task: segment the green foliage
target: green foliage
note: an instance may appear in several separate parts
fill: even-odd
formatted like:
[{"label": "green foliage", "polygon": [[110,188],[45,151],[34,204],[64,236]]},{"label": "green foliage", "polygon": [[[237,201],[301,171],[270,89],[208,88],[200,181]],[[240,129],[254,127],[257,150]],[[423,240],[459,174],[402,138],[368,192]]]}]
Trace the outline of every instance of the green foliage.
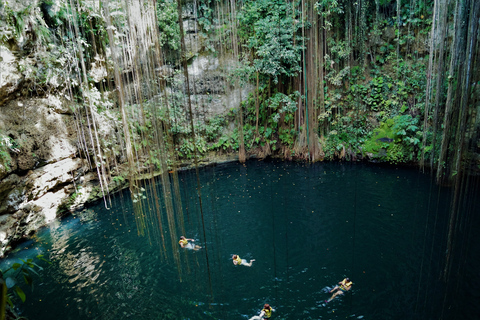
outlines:
[{"label": "green foliage", "polygon": [[280,128],[279,131],[279,138],[283,145],[288,146],[286,147],[292,148],[294,145],[297,134],[297,132],[292,128]]},{"label": "green foliage", "polygon": [[132,193],[132,202],[135,203],[136,203],[143,200],[147,199],[146,193],[146,189],[142,187],[136,187],[136,191]]},{"label": "green foliage", "polygon": [[5,21],[0,22],[0,42],[18,43],[22,48],[24,58],[19,60],[18,68],[25,80],[25,85],[31,93],[43,95],[56,91],[63,92],[71,87],[79,86],[79,76],[78,59],[79,43],[88,64],[95,54],[92,44],[92,35],[96,35],[99,40],[105,35],[105,26],[102,17],[95,11],[94,4],[90,1],[79,1],[76,16],[80,25],[80,31],[84,33],[77,38],[74,34],[72,24],[73,14],[67,2],[54,2],[47,0],[36,2],[25,2],[20,5],[15,6],[15,10],[6,3],[4,13]]},{"label": "green foliage", "polygon": [[[14,295],[19,298],[22,302],[26,302],[26,295],[20,286],[21,281],[28,286],[33,290],[34,286],[34,282],[32,276],[35,275],[39,276],[37,270],[43,270],[43,267],[37,264],[34,259],[30,258],[26,260],[19,258],[20,262],[12,263],[12,266],[5,270],[0,270],[0,277],[5,283],[7,288],[7,292],[6,301],[9,307],[13,309],[13,300]],[[52,263],[44,258],[43,259],[43,255],[36,255],[36,261],[40,260],[48,263]]]},{"label": "green foliage", "polygon": [[238,150],[239,147],[238,142],[238,130],[236,129],[231,133],[222,135],[218,140],[215,144],[214,142],[213,148],[217,150],[221,150],[225,152],[232,152]]},{"label": "green foliage", "polygon": [[16,40],[24,36],[27,36],[27,29],[31,34],[29,36],[38,45],[48,43],[52,38],[52,34],[45,22],[40,10],[34,6],[35,3],[26,2],[21,5],[13,6],[11,7],[7,1],[4,5],[4,17],[1,18],[4,21],[3,30],[0,34],[0,41],[6,41],[10,39],[14,39]]},{"label": "green foliage", "polygon": [[177,2],[174,0],[162,0],[157,2],[157,18],[159,30],[160,39],[160,43],[162,46],[165,45],[172,50],[179,50],[180,46],[180,29],[178,25],[178,17]]},{"label": "green foliage", "polygon": [[294,118],[294,114],[297,109],[296,99],[301,95],[297,90],[293,94],[287,95],[277,92],[271,97],[267,100],[268,106],[269,108],[273,109],[271,121],[274,123],[278,123],[281,116],[284,116],[284,122],[287,123],[292,122]]},{"label": "green foliage", "polygon": [[421,143],[422,131],[419,130],[418,122],[418,118],[413,118],[408,114],[406,115],[399,115],[382,123],[379,128],[375,129],[369,140],[365,142],[363,149],[366,152],[372,154],[374,158],[392,163],[407,162],[416,160],[416,154]]},{"label": "green foliage", "polygon": [[355,111],[349,111],[344,117],[337,114],[334,116],[329,116],[332,130],[326,135],[323,148],[324,148],[325,158],[332,160],[338,158],[350,160],[350,155],[360,153],[360,149],[369,133],[369,125],[365,116],[359,116]]},{"label": "green foliage", "polygon": [[114,185],[121,185],[126,181],[128,174],[129,173],[125,170],[119,170],[119,168],[115,168],[117,169],[114,176],[112,173],[112,181]]},{"label": "green foliage", "polygon": [[265,85],[259,88],[259,124],[258,135],[255,128],[256,116],[255,96],[251,93],[245,102],[241,103],[244,110],[245,120],[244,131],[245,145],[247,150],[256,146],[264,146],[267,142],[271,147],[275,151],[277,140],[289,147],[293,147],[297,134],[295,130],[294,119],[297,108],[297,101],[301,94],[297,91],[287,95],[276,91],[271,97],[267,97],[267,91]]},{"label": "green foliage", "polygon": [[209,149],[207,142],[203,136],[197,134],[195,137],[195,144],[190,137],[182,137],[175,146],[175,150],[176,150],[179,158],[189,159],[193,159],[195,154],[195,145],[197,149],[197,156],[200,156],[206,153]]},{"label": "green foliage", "polygon": [[325,28],[329,30],[332,28],[332,22],[329,18],[334,14],[339,15],[344,13],[344,11],[341,2],[340,4],[338,0],[321,0],[314,4],[315,11],[316,10],[325,20]]},{"label": "green foliage", "polygon": [[57,215],[60,216],[65,213],[70,212],[71,212],[72,208],[72,207],[75,203],[76,198],[82,194],[82,188],[81,186],[77,186],[76,190],[60,203],[57,209]]},{"label": "green foliage", "polygon": [[[372,79],[367,82],[359,81],[358,77],[350,77],[350,86],[346,92],[346,98],[344,102],[357,108],[370,111],[387,113],[391,117],[405,112],[410,109],[409,101],[417,100],[421,100],[424,94],[425,88],[425,67],[423,59],[418,59],[418,62],[408,62],[401,60],[394,66],[395,73],[382,72],[380,69],[374,69]],[[401,80],[408,79],[408,81]]]},{"label": "green foliage", "polygon": [[198,2],[198,7],[199,15],[198,22],[200,26],[204,32],[209,33],[213,30],[213,26],[212,22],[213,16],[213,11],[210,7],[211,0],[202,0]]},{"label": "green foliage", "polygon": [[239,35],[246,44],[247,47],[253,50],[255,56],[252,62],[254,69],[262,74],[272,78],[277,84],[280,76],[296,76],[301,69],[301,53],[303,46],[303,39],[300,32],[302,26],[300,14],[293,5],[287,2],[279,0],[247,0],[238,15],[239,23]]},{"label": "green foliage", "polygon": [[221,115],[217,115],[212,118],[208,120],[206,126],[205,124],[204,133],[208,141],[215,141],[220,135],[222,131],[227,123],[226,117]]},{"label": "green foliage", "polygon": [[12,161],[9,150],[16,150],[15,145],[15,141],[9,137],[4,135],[0,133],[0,165],[4,166],[7,170],[10,166]]},{"label": "green foliage", "polygon": [[352,50],[346,41],[339,40],[335,40],[332,38],[328,39],[330,50],[330,54],[325,55],[325,68],[326,72],[325,79],[334,86],[338,86],[342,85],[344,79],[348,76],[350,72],[350,68],[348,65],[338,71],[333,67],[336,65],[341,66],[343,62],[347,60]]},{"label": "green foliage", "polygon": [[218,20],[214,16],[214,9],[211,8],[211,0],[199,0],[198,3],[198,24],[200,28],[199,34],[202,39],[202,43],[206,51],[215,52],[215,32],[216,30],[215,25],[218,24]]}]

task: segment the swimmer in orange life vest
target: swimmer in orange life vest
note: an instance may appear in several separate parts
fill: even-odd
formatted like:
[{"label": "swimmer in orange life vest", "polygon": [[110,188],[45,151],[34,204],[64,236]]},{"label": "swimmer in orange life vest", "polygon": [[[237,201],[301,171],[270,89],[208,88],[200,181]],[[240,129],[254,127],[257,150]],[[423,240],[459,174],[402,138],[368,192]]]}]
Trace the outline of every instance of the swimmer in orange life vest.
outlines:
[{"label": "swimmer in orange life vest", "polygon": [[197,250],[201,249],[201,247],[197,245],[190,243],[188,242],[190,241],[194,242],[196,240],[192,239],[189,239],[185,238],[187,237],[181,236],[179,241],[179,245],[183,248]]},{"label": "swimmer in orange life vest", "polygon": [[252,266],[253,261],[255,261],[255,259],[250,260],[250,262],[248,262],[244,259],[241,259],[238,255],[234,255],[232,256],[233,264],[236,265],[241,265],[248,266],[248,267]]},{"label": "swimmer in orange life vest", "polygon": [[334,299],[336,296],[341,295],[350,290],[352,286],[353,282],[348,278],[346,278],[337,284],[339,284],[340,285],[336,285],[333,289],[328,292],[332,293],[335,292],[328,301],[327,299],[326,301],[327,303]]}]

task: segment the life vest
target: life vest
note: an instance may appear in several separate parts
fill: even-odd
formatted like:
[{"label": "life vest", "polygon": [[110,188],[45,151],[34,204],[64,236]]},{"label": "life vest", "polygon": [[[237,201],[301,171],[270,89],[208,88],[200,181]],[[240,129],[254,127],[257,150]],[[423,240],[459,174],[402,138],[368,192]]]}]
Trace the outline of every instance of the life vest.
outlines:
[{"label": "life vest", "polygon": [[234,260],[237,261],[237,265],[241,265],[242,261],[242,260],[237,254],[237,258]]},{"label": "life vest", "polygon": [[186,239],[183,239],[179,240],[179,243],[182,247],[187,245],[188,244],[188,240]]},{"label": "life vest", "polygon": [[340,288],[345,291],[348,290],[349,287],[353,284],[352,281],[347,282],[347,280],[345,279],[343,280],[342,280]]},{"label": "life vest", "polygon": [[272,311],[271,307],[270,309],[265,309],[261,310],[266,314],[264,314],[264,318],[268,318],[267,319],[271,317]]}]

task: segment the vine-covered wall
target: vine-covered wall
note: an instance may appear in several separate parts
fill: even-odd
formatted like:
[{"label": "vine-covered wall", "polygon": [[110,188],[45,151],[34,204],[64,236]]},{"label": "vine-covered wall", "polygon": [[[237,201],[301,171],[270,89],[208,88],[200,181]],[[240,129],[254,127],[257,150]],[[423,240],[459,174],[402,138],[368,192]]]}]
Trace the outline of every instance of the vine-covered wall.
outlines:
[{"label": "vine-covered wall", "polygon": [[436,173],[438,182],[449,183],[480,168],[479,141],[478,3],[472,0],[451,1],[443,0],[366,0],[353,2],[348,0],[294,1],[266,0],[221,1],[213,0],[186,1],[178,11],[178,1],[119,0],[115,1],[71,0],[0,1],[0,229],[1,253],[13,241],[17,241],[34,231],[33,220],[39,225],[91,199],[104,198],[107,206],[109,193],[128,185],[134,199],[142,199],[141,179],[158,174],[167,182],[166,173],[199,161],[215,161],[221,157],[275,157],[313,161],[331,160],[352,161],[362,160],[419,165]]}]

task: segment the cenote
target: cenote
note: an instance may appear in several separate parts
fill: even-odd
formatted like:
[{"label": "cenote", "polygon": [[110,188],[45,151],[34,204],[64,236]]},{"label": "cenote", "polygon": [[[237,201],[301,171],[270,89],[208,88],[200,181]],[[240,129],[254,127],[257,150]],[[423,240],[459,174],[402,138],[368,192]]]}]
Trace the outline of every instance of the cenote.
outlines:
[{"label": "cenote", "polygon": [[[2,269],[18,260],[42,253],[52,264],[42,263],[43,268],[35,278],[33,292],[25,285],[26,303],[20,305],[19,313],[31,319],[248,319],[259,312],[265,302],[275,308],[272,319],[470,319],[478,315],[479,251],[478,219],[473,213],[478,212],[478,186],[470,187],[470,201],[465,201],[465,218],[458,223],[450,271],[444,278],[451,195],[450,188],[437,186],[428,175],[411,168],[384,167],[368,164],[342,163],[322,163],[308,164],[260,161],[249,161],[245,164],[230,163],[202,168],[199,172],[202,206],[200,211],[195,170],[179,173],[186,237],[195,239],[203,248],[197,251],[182,249],[175,242],[175,250],[179,250],[180,268],[174,260],[165,216],[162,231],[168,244],[163,248],[158,225],[150,225],[145,236],[139,236],[128,190],[112,195],[111,209],[107,210],[103,202],[53,224],[38,233],[34,241],[2,261]],[[353,289],[327,304],[328,290],[346,276],[353,281]],[[254,259],[252,267],[234,266],[231,259],[234,253],[247,260]],[[151,197],[151,185],[146,184],[145,195]],[[145,205],[143,211],[155,211],[154,207]]]}]

